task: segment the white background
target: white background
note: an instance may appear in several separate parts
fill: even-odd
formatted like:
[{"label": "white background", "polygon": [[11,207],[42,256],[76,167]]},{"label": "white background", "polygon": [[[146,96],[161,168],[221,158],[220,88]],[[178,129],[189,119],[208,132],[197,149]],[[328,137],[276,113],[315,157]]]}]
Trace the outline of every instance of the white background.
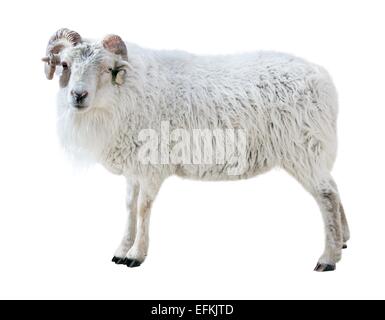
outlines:
[{"label": "white background", "polygon": [[[337,298],[385,298],[385,247],[384,160],[385,105],[384,101],[385,41],[384,1],[287,0],[245,1],[164,1],[18,1],[1,1],[0,7],[1,71],[0,162],[0,298],[49,298],[200,299]],[[314,200],[285,172],[277,170],[248,181],[220,183],[184,181],[176,178],[169,179],[162,188],[153,209],[149,258],[141,268],[131,269],[113,264],[110,260],[121,238],[125,222],[124,179],[110,174],[98,165],[85,171],[74,170],[61,149],[56,136],[55,99],[59,81],[47,81],[43,72],[42,58],[49,37],[60,27],[70,27],[85,37],[100,38],[108,33],[115,33],[142,46],[163,49],[182,49],[197,53],[229,53],[256,50],[278,50],[296,54],[326,67],[333,76],[340,94],[339,153],[333,174],[338,184],[352,230],[352,238],[335,273],[316,273],[312,271],[323,248],[323,230],[321,216]]]}]

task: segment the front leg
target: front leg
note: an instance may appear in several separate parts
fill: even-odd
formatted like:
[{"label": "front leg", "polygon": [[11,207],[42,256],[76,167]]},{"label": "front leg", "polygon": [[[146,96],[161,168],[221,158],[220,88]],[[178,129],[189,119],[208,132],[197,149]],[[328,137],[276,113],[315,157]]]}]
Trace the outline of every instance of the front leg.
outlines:
[{"label": "front leg", "polygon": [[136,235],[137,217],[137,208],[139,189],[139,185],[138,183],[127,180],[126,202],[126,206],[128,217],[123,238],[113,257],[112,261],[118,264],[122,264],[125,257],[127,253],[131,248],[133,246]]},{"label": "front leg", "polygon": [[133,245],[126,255],[125,259],[123,261],[124,264],[131,268],[140,266],[144,261],[147,255],[149,243],[149,227],[151,210],[153,202],[158,192],[160,185],[156,185],[152,182],[151,185],[147,184],[141,184],[140,188],[138,204],[138,213],[137,230],[135,240]]}]

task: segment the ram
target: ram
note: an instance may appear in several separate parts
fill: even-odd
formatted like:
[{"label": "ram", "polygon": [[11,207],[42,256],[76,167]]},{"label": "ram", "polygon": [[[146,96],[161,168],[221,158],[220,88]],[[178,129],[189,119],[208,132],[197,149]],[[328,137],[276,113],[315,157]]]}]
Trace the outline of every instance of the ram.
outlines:
[{"label": "ram", "polygon": [[316,266],[315,271],[333,271],[349,238],[349,229],[336,184],[330,173],[335,160],[337,147],[336,126],[338,107],[336,90],[329,75],[323,68],[291,55],[273,52],[261,52],[222,56],[201,56],[179,51],[156,51],[125,43],[118,35],[109,35],[100,41],[84,39],[76,32],[61,28],[49,40],[44,60],[46,77],[51,80],[55,73],[59,76],[58,111],[58,131],[62,146],[76,158],[100,163],[108,170],[127,179],[127,200],[128,222],[123,239],[113,258],[114,263],[135,267],[144,262],[148,251],[150,211],[155,197],[166,178],[173,175],[200,180],[232,180],[252,177],[276,167],[282,168],[295,178],[317,201],[323,217],[326,233],[325,249]]}]

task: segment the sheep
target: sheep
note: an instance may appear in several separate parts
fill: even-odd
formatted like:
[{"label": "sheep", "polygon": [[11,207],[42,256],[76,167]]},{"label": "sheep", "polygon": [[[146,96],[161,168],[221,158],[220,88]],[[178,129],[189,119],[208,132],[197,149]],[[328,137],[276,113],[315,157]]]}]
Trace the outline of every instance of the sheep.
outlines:
[{"label": "sheep", "polygon": [[[151,207],[164,180],[173,175],[196,180],[232,180],[250,178],[276,167],[282,168],[297,180],[317,201],[323,217],[326,237],[325,248],[315,268],[319,272],[335,270],[350,235],[347,221],[336,184],[331,173],[337,150],[336,126],[338,109],[337,91],[326,69],[289,54],[264,51],[244,54],[215,56],[201,56],[179,51],[159,51],[147,49],[125,42],[118,35],[108,35],[100,41],[84,39],[76,32],[65,28],[57,31],[49,40],[44,60],[46,77],[51,80],[56,72],[59,77],[59,89],[57,101],[58,136],[65,150],[75,158],[102,164],[109,172],[124,176],[127,182],[126,202],[128,218],[123,238],[113,257],[113,262],[131,267],[139,267],[146,259],[149,242],[149,226]],[[211,161],[213,151],[218,159]],[[196,156],[201,151],[204,157]]]}]

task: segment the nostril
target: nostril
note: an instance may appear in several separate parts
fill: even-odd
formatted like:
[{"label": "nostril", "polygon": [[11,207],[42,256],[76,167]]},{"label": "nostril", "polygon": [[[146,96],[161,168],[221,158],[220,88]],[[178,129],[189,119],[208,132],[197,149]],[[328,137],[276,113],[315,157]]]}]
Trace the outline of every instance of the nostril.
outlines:
[{"label": "nostril", "polygon": [[88,91],[84,91],[78,92],[80,91],[71,90],[71,92],[70,92],[73,97],[76,101],[78,103],[85,99],[88,95]]}]

